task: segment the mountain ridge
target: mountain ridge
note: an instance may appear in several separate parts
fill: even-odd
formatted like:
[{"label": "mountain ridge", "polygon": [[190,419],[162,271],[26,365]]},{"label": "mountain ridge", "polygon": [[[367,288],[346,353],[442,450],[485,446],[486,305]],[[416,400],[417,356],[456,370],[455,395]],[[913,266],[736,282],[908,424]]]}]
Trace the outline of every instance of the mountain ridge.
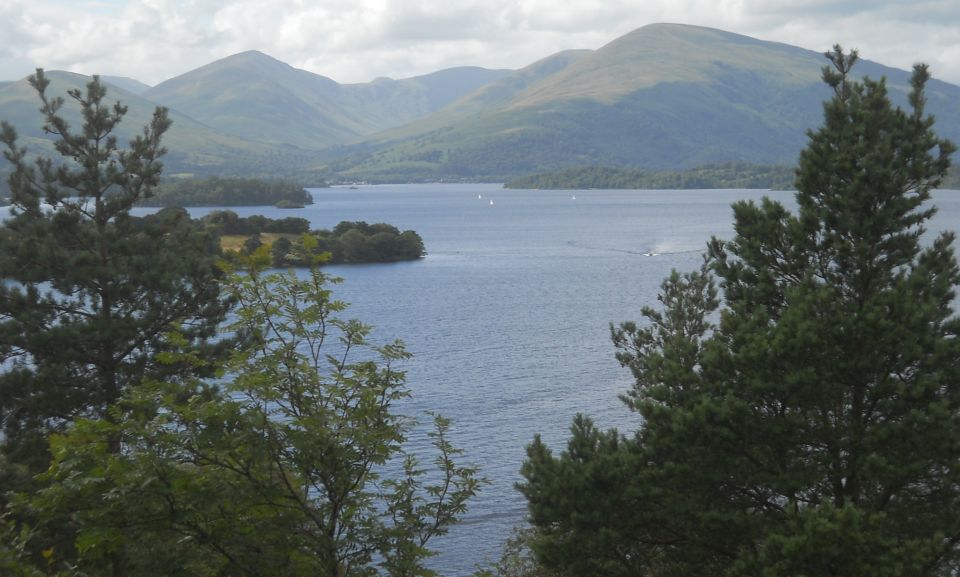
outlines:
[{"label": "mountain ridge", "polygon": [[[438,124],[436,115],[404,127],[402,137],[332,165],[343,174],[383,178],[509,178],[518,175],[588,165],[674,170],[727,162],[793,164],[806,142],[806,131],[815,128],[822,120],[822,103],[830,93],[819,77],[827,62],[820,52],[703,27],[678,24],[653,24],[628,33],[514,94],[509,100],[471,117]],[[930,110],[938,115],[940,131],[956,141],[960,134],[960,88],[940,81],[930,81]],[[905,105],[910,73],[861,59],[854,73],[887,77],[892,99]]]},{"label": "mountain ridge", "polygon": [[[782,48],[784,55],[795,57],[799,51],[808,52],[803,49],[779,43],[770,43],[742,35],[715,29],[685,24],[649,24],[626,34],[593,51],[590,55],[518,99],[514,106],[530,105],[544,99],[559,100],[571,97],[591,97],[609,103],[638,90],[649,88],[664,82],[683,82],[708,80],[709,68],[719,60],[751,59],[755,66],[760,65],[763,73],[780,75],[797,83],[813,82],[819,78],[819,66],[811,71],[808,67],[784,68],[782,59],[772,66],[767,59],[758,60],[747,52],[762,47],[768,49]],[[685,67],[679,68],[675,63],[679,47],[686,48],[683,52]],[[630,61],[623,61],[623,53],[644,56]],[[703,50],[705,42],[709,44],[712,50]],[[611,74],[616,80],[611,91]]]},{"label": "mountain ridge", "polygon": [[[163,82],[143,94],[154,101],[178,110],[209,126],[244,138],[276,144],[291,144],[304,149],[318,149],[359,140],[363,137],[425,116],[441,108],[467,91],[503,74],[503,72],[475,67],[463,67],[438,71],[424,76],[398,80],[384,78],[361,84],[340,84],[326,77],[293,67],[259,51],[246,51],[213,62]],[[455,77],[463,89],[452,89],[449,77]]]},{"label": "mountain ridge", "polygon": [[[176,122],[168,140],[172,172],[208,174],[272,174],[313,178],[324,173],[347,180],[501,180],[520,175],[586,165],[667,170],[730,162],[793,164],[806,141],[805,132],[818,126],[829,90],[819,78],[826,61],[822,54],[783,43],[771,42],[710,28],[680,24],[650,24],[615,39],[596,49],[560,51],[514,71],[464,66],[404,79],[379,78],[367,83],[345,84],[292,66],[259,51],[245,51],[209,63],[151,87],[110,76],[111,92],[132,106],[128,124],[137,128],[157,104],[169,107]],[[15,118],[28,136],[39,142],[35,95],[21,81],[0,83],[0,118]],[[937,115],[939,132],[960,141],[960,87],[933,79],[928,85],[929,110]],[[892,99],[903,104],[909,87],[909,72],[861,59],[854,73],[887,77]],[[85,76],[65,76],[72,86],[81,86]]]}]

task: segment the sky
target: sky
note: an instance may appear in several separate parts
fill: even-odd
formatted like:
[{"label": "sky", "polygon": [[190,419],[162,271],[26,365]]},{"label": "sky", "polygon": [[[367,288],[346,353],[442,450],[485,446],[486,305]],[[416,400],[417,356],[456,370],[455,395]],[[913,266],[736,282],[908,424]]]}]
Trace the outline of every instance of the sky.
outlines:
[{"label": "sky", "polygon": [[405,78],[456,66],[518,69],[564,49],[598,48],[622,35],[650,23],[667,22],[708,26],[767,40],[781,42],[823,52],[836,43],[859,50],[861,57],[907,70],[916,62],[928,62],[935,77],[960,85],[960,0],[322,0],[0,0],[0,80],[16,80],[38,68],[129,77],[153,85],[223,57],[255,49],[294,66],[346,83],[366,82],[378,77]]}]

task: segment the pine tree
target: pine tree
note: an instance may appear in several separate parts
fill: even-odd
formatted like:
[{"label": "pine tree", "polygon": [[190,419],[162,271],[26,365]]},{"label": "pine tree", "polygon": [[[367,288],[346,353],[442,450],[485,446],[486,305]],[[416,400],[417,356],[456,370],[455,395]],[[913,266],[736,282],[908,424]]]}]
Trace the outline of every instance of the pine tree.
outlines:
[{"label": "pine tree", "polygon": [[835,94],[824,106],[824,126],[810,134],[797,171],[797,215],[769,200],[734,204],[735,237],[729,241],[711,240],[702,271],[668,278],[660,298],[664,310],[644,309],[647,326],[625,323],[612,330],[619,360],[633,371],[636,383],[623,400],[644,418],[633,438],[596,430],[587,418],[576,419],[567,451],[556,457],[537,439],[529,449],[523,487],[539,537],[533,546],[541,562],[571,575],[822,575],[947,576],[960,572],[960,326],[951,308],[960,276],[949,232],[924,241],[924,223],[934,214],[929,195],[945,176],[954,146],[933,133],[933,119],[924,112],[927,66],[915,66],[907,111],[892,106],[883,80],[854,81],[850,72],[858,57],[835,47],[823,77]]},{"label": "pine tree", "polygon": [[40,69],[28,81],[39,92],[45,132],[52,135],[58,158],[38,156],[31,160],[12,126],[3,122],[0,140],[6,147],[4,155],[14,168],[10,176],[11,214],[0,229],[0,360],[5,368],[0,377],[0,415],[3,425],[3,448],[11,462],[33,472],[45,468],[47,435],[80,417],[110,418],[107,408],[148,374],[176,372],[178,367],[157,365],[154,355],[163,348],[162,335],[179,324],[188,340],[208,338],[224,316],[213,258],[219,248],[183,211],[169,210],[148,218],[132,218],[129,210],[157,186],[161,171],[161,138],[171,124],[165,109],[157,108],[149,125],[124,149],[113,134],[128,109],[117,102],[111,106],[106,100],[106,89],[96,76],[83,90],[69,90],[69,98],[79,109],[82,126],[75,131],[62,114],[65,99],[46,95],[50,81]]}]

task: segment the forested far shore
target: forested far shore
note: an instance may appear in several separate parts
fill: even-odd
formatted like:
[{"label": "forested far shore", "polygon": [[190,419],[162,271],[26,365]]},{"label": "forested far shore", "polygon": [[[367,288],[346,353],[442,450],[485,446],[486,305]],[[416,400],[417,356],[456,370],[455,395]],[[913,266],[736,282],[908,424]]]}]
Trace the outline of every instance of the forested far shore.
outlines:
[{"label": "forested far shore", "polygon": [[[752,189],[793,190],[796,167],[781,165],[762,165],[747,163],[726,163],[676,171],[658,171],[641,169],[594,166],[576,167],[518,177],[506,182],[503,188],[514,189],[543,189],[566,190],[609,189],[676,190],[711,189]],[[960,190],[960,172],[953,170],[945,178],[941,187]]]},{"label": "forested far shore", "polygon": [[505,183],[505,188],[524,189],[704,189],[726,188],[786,190],[792,188],[795,168],[781,165],[758,165],[746,163],[728,163],[678,171],[656,171],[632,168],[621,168],[594,166],[569,168],[561,170],[518,177]]},{"label": "forested far shore", "polygon": [[174,179],[163,181],[153,195],[143,199],[138,203],[142,206],[247,206],[276,205],[282,208],[295,208],[314,203],[312,197],[301,185],[285,180],[212,176],[214,177]]}]

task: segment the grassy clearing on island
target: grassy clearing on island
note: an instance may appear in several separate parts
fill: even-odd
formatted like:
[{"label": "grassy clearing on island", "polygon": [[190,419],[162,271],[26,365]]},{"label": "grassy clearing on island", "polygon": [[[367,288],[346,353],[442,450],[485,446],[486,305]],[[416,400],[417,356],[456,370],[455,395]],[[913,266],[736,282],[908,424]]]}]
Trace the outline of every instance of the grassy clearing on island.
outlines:
[{"label": "grassy clearing on island", "polygon": [[[220,235],[220,248],[225,251],[230,250],[235,251],[239,251],[243,248],[244,244],[252,235]],[[282,237],[286,238],[292,242],[299,238],[300,235],[284,233],[273,233],[265,232],[259,234],[262,243],[266,245],[272,245],[278,239]]]}]

